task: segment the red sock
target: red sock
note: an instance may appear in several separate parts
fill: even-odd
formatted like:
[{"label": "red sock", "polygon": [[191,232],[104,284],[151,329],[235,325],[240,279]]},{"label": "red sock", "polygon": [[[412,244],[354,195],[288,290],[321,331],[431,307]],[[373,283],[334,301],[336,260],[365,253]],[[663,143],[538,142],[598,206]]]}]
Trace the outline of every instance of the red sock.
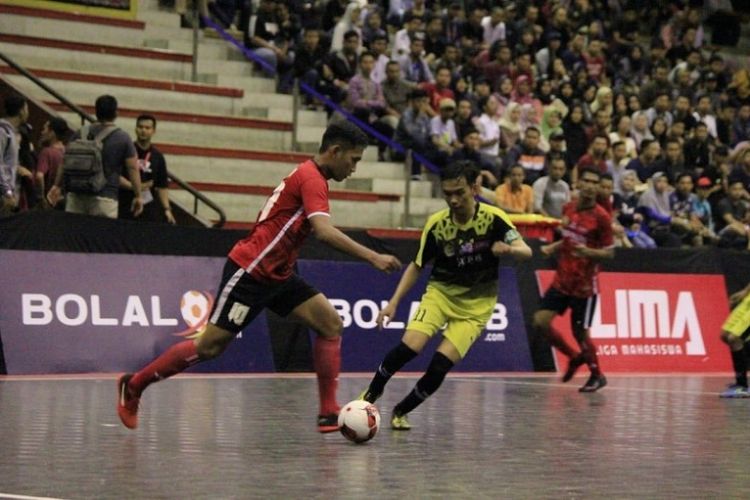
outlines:
[{"label": "red sock", "polygon": [[140,395],[147,386],[153,383],[179,373],[201,361],[198,356],[195,344],[193,340],[185,340],[177,344],[173,345],[153,361],[133,376],[129,382],[128,387],[134,395]]},{"label": "red sock", "polygon": [[582,349],[586,362],[590,369],[592,374],[596,376],[601,376],[602,374],[598,361],[598,357],[596,351],[596,347],[593,343],[590,338],[586,338],[580,342]]},{"label": "red sock", "polygon": [[320,403],[320,415],[338,414],[340,408],[336,399],[336,394],[341,361],[340,351],[341,341],[341,337],[328,338],[320,336],[316,336],[314,343],[314,366],[317,374]]},{"label": "red sock", "polygon": [[578,353],[568,344],[560,333],[554,329],[555,328],[550,327],[547,333],[547,338],[550,344],[556,348],[566,356],[570,358],[576,357]]}]

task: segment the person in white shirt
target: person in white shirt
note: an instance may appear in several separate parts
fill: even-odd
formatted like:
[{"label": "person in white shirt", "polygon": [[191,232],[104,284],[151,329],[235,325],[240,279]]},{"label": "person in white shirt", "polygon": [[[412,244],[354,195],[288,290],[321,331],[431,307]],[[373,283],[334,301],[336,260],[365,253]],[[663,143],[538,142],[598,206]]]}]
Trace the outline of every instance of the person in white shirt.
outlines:
[{"label": "person in white shirt", "polygon": [[484,30],[484,34],[483,39],[484,43],[487,47],[491,47],[496,41],[503,41],[506,39],[505,12],[502,7],[494,7],[491,12],[491,16],[485,16],[480,23]]},{"label": "person in white shirt", "polygon": [[483,113],[475,120],[474,124],[480,134],[481,141],[479,150],[482,155],[490,157],[495,162],[499,154],[500,132],[499,126],[494,117],[497,111],[498,103],[497,99],[493,96],[479,98],[478,105]]},{"label": "person in white shirt", "polygon": [[386,35],[376,35],[370,43],[370,51],[375,58],[375,66],[370,76],[373,81],[381,85],[386,78],[386,67],[390,60],[390,58],[386,55],[388,40]]},{"label": "person in white shirt", "polygon": [[409,12],[404,15],[403,24],[404,28],[398,31],[394,37],[391,55],[391,59],[398,59],[398,58],[409,54],[411,41],[414,34],[423,30],[424,26],[423,18],[420,16],[416,16]]},{"label": "person in white shirt", "polygon": [[712,114],[712,108],[711,97],[708,95],[703,95],[698,98],[696,106],[696,111],[692,114],[696,120],[703,123],[707,126],[709,134],[715,139],[717,138],[717,129],[716,118],[714,114]]}]

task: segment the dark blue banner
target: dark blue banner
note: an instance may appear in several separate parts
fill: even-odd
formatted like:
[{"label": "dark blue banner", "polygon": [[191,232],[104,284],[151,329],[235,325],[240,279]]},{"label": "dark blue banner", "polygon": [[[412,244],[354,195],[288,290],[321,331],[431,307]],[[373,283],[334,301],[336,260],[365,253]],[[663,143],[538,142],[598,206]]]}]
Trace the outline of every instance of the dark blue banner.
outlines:
[{"label": "dark blue banner", "polygon": [[[375,322],[379,309],[387,303],[400,279],[400,275],[386,275],[363,263],[324,261],[299,261],[299,271],[302,276],[327,296],[344,321],[345,330],[342,346],[342,371],[353,372],[370,372],[376,369],[386,353],[400,341],[405,325],[415,310],[423,292],[429,275],[429,269],[425,270],[417,283],[402,301],[395,317],[382,331],[378,330]],[[469,372],[498,371],[529,371],[533,370],[523,318],[515,270],[509,267],[502,267],[499,276],[498,302],[495,311],[484,332],[455,370]],[[437,335],[425,349],[426,353],[418,357],[403,369],[409,371],[425,370],[441,336]]]}]

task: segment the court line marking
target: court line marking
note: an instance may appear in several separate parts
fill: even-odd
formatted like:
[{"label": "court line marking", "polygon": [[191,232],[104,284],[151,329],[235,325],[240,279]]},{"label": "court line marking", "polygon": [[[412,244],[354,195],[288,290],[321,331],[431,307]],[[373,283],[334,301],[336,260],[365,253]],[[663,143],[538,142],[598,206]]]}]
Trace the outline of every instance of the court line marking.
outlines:
[{"label": "court line marking", "polygon": [[51,497],[30,496],[5,493],[0,493],[0,499],[5,499],[28,500],[65,500],[61,498]]},{"label": "court line marking", "polygon": [[[540,386],[555,387],[565,390],[570,390],[575,389],[576,393],[579,386],[573,385],[565,385],[560,382],[532,382],[512,380],[503,380],[487,378],[483,380],[467,377],[463,378],[459,377],[454,377],[446,380],[470,382],[477,382],[500,383],[511,385]],[[610,390],[633,392],[659,393],[670,394],[680,394],[709,395],[718,398],[718,392],[697,391],[674,389],[644,388],[634,387],[628,387],[609,384],[601,391],[612,391]]]}]

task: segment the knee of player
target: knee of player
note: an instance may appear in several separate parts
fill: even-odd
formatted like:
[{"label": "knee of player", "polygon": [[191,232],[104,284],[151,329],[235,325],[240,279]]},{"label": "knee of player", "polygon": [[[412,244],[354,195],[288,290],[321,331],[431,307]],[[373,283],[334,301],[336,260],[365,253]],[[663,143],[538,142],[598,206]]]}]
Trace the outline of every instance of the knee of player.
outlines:
[{"label": "knee of player", "polygon": [[339,315],[335,314],[330,317],[322,326],[321,330],[319,333],[323,336],[328,338],[337,337],[341,336],[343,332],[343,322]]},{"label": "knee of player", "polygon": [[228,344],[222,341],[215,339],[211,340],[200,338],[196,345],[196,349],[197,353],[202,360],[212,359],[218,357],[226,348]]}]

